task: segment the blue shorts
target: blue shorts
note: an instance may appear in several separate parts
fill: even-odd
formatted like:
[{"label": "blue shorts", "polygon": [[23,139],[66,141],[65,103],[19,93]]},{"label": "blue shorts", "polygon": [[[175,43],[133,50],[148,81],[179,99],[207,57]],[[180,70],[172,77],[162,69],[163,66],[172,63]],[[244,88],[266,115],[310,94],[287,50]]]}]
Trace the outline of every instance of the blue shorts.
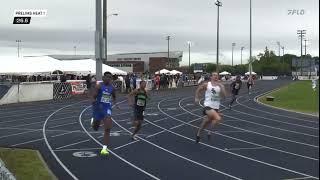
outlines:
[{"label": "blue shorts", "polygon": [[112,109],[111,105],[108,105],[100,103],[94,103],[92,106],[92,118],[93,116],[94,120],[98,120],[99,121],[111,116],[112,114]]}]

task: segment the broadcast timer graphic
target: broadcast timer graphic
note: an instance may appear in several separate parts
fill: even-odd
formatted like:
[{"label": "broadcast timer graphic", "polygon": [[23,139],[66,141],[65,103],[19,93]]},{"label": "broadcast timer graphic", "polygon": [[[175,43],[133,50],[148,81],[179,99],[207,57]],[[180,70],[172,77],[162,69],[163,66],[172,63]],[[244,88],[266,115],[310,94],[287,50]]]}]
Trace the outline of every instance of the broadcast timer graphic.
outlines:
[{"label": "broadcast timer graphic", "polygon": [[47,10],[14,10],[14,17],[13,24],[30,24],[31,22],[31,17],[46,17],[47,15]]}]

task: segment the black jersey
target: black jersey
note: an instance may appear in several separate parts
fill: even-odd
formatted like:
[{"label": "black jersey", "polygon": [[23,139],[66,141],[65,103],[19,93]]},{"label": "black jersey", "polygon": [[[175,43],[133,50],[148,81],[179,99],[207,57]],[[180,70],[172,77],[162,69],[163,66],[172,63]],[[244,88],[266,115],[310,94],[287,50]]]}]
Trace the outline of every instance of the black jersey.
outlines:
[{"label": "black jersey", "polygon": [[147,98],[147,94],[145,90],[138,89],[138,92],[135,97],[135,107],[137,108],[141,108],[145,109],[146,105]]}]

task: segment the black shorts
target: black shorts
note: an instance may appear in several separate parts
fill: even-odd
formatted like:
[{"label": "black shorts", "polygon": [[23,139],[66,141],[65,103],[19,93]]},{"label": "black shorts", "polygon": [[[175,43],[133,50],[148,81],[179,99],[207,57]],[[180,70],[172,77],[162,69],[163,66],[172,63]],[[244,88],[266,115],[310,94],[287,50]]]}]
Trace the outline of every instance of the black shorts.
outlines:
[{"label": "black shorts", "polygon": [[206,106],[207,107],[204,107],[203,111],[203,115],[207,115],[206,111],[212,110],[212,109],[216,111],[218,114],[219,110],[220,109],[214,109],[210,107]]},{"label": "black shorts", "polygon": [[135,107],[134,110],[134,121],[137,120],[142,121],[144,118],[144,108],[139,107]]},{"label": "black shorts", "polygon": [[234,95],[238,95],[239,94],[239,90],[234,89],[233,91],[232,89],[232,94]]},{"label": "black shorts", "polygon": [[247,84],[248,90],[251,86],[252,88],[252,84]]}]

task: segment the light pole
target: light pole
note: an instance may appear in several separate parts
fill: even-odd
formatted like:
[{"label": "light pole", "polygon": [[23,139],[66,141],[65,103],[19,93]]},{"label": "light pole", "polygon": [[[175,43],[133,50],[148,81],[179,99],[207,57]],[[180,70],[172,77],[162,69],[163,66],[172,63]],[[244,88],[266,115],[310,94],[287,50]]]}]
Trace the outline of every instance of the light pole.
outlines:
[{"label": "light pole", "polygon": [[250,49],[249,53],[250,51],[249,62],[250,62],[249,65],[249,73],[251,77],[252,73],[252,0],[250,0]]},{"label": "light pole", "polygon": [[95,9],[96,7],[96,17],[95,37],[95,51],[96,69],[96,79],[98,80],[102,80],[102,51],[103,51],[102,47],[102,42],[103,38],[102,33],[102,26],[103,28],[102,21],[102,1],[100,0],[96,0]]},{"label": "light pole", "polygon": [[20,56],[20,43],[23,41],[19,40],[16,40],[17,45],[17,49],[18,51],[17,52],[19,58]]},{"label": "light pole", "polygon": [[222,5],[222,2],[218,0],[215,2],[215,4],[217,7],[217,47],[216,62],[216,72],[219,73],[219,10]]},{"label": "light pole", "polygon": [[281,45],[279,41],[277,41],[278,49],[279,61],[280,61],[281,54],[280,53]]},{"label": "light pole", "polygon": [[191,41],[189,41],[187,42],[188,46],[189,58],[189,75],[191,72],[191,67],[190,69],[191,63],[191,58],[190,54],[191,48]]},{"label": "light pole", "polygon": [[285,72],[284,68],[285,70],[284,65],[284,51],[285,47],[283,45],[281,48],[283,52],[282,53],[283,57],[282,55],[282,65],[283,74],[284,76]]},{"label": "light pole", "polygon": [[72,47],[74,48],[74,54],[76,57],[76,50],[77,46]]},{"label": "light pole", "polygon": [[301,43],[301,50],[300,65],[300,74],[302,77],[302,66],[303,52],[303,39],[306,33],[306,30],[297,30],[297,34],[299,35]]},{"label": "light pole", "polygon": [[234,63],[233,62],[234,62],[233,57],[234,48],[236,45],[236,43],[232,43],[232,66],[232,68]]},{"label": "light pole", "polygon": [[[311,64],[312,59],[310,59],[309,64],[309,80],[311,77],[311,68],[312,62]],[[304,44],[305,50],[305,58],[307,54],[307,41],[309,40],[305,39],[304,38],[305,46]]]},{"label": "light pole", "polygon": [[167,54],[168,64],[169,68],[171,68],[170,55],[170,42],[171,36],[167,36],[166,39],[168,42],[168,46],[167,44],[168,49]]},{"label": "light pole", "polygon": [[242,59],[243,51],[244,47],[241,47],[241,66],[242,64]]},{"label": "light pole", "polygon": [[105,42],[105,59],[106,57],[105,61],[107,61],[107,53],[108,55],[107,50],[107,44],[108,46],[107,39],[107,24],[108,18],[112,17],[113,16],[117,16],[120,14],[116,13],[112,13],[114,14],[110,14],[106,16],[105,21],[106,21],[105,24],[106,24],[105,29],[105,33],[104,31],[105,35],[105,40],[104,38]]}]

